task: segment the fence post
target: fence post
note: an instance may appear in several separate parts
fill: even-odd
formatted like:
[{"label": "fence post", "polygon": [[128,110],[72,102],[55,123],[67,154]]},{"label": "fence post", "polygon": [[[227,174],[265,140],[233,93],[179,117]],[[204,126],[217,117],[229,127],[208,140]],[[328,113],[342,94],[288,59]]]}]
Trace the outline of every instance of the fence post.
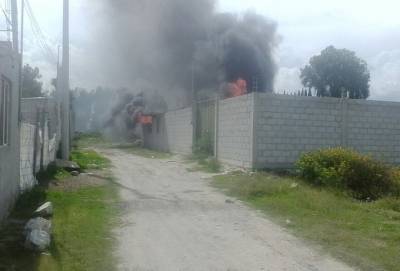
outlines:
[{"label": "fence post", "polygon": [[259,93],[255,92],[251,94],[250,95],[251,99],[250,108],[250,141],[251,139],[250,146],[250,168],[255,169],[258,167],[257,162],[257,133],[256,128],[257,130],[257,125],[256,121],[257,119],[256,115],[258,108],[257,109],[258,94]]},{"label": "fence post", "polygon": [[341,143],[342,147],[347,147],[348,145],[347,139],[348,137],[348,107],[349,107],[347,98],[341,98]]},{"label": "fence post", "polygon": [[197,140],[197,101],[194,97],[192,105],[192,152],[194,148]]},{"label": "fence post", "polygon": [[214,118],[215,116],[214,125],[215,125],[214,130],[214,156],[217,160],[218,158],[218,149],[219,125],[219,95],[217,94],[215,98],[215,109]]},{"label": "fence post", "polygon": [[43,171],[44,169],[44,156],[45,138],[45,110],[43,107],[41,114],[41,122],[42,140],[40,152],[40,170]]},{"label": "fence post", "polygon": [[33,176],[37,175],[36,174],[37,156],[38,142],[39,124],[39,112],[37,108],[36,109],[36,114],[35,123],[34,127],[35,127],[34,135],[34,139],[33,146],[34,146],[33,151],[33,167],[32,165],[33,172]]}]

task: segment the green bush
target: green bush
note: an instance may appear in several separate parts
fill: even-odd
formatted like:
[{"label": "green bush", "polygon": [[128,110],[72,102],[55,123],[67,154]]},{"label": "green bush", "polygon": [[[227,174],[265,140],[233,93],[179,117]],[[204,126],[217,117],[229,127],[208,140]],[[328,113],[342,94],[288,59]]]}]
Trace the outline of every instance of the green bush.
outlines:
[{"label": "green bush", "polygon": [[[368,156],[362,155],[354,151],[342,148],[330,148],[316,151],[303,155],[297,163],[297,168],[303,178],[307,181],[316,185],[323,186],[332,187],[350,191],[353,197],[364,200],[374,200],[394,192],[396,186],[391,168],[384,164],[373,159]],[[397,175],[400,177],[400,173]]]},{"label": "green bush", "polygon": [[213,154],[214,151],[213,146],[212,138],[210,134],[205,134],[197,140],[193,147],[193,154],[201,158],[206,158]]}]

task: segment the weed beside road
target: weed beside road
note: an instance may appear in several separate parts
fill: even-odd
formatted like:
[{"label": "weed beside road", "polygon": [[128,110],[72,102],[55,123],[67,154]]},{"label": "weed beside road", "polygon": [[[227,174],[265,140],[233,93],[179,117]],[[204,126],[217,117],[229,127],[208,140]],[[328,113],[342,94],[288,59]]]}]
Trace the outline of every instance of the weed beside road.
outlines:
[{"label": "weed beside road", "polygon": [[83,150],[89,148],[106,148],[119,149],[125,152],[142,157],[152,159],[167,159],[173,156],[171,153],[152,150],[138,146],[132,143],[122,143],[124,142],[116,143],[111,141],[105,138],[102,134],[93,133],[91,134],[82,134],[78,136],[74,142],[74,146],[80,150]]},{"label": "weed beside road", "polygon": [[251,173],[236,172],[228,175],[216,176],[213,185],[223,190],[228,194],[246,202],[270,216],[278,223],[289,229],[299,236],[320,245],[337,257],[349,263],[360,267],[364,270],[400,270],[400,199],[386,198],[373,202],[367,202],[357,201],[344,193],[334,190],[317,188],[303,182],[295,177],[281,176],[263,172]]},{"label": "weed beside road", "polygon": [[[110,173],[104,169],[110,166],[110,162],[93,150],[87,149],[87,144],[85,149],[75,149],[72,153],[72,159],[84,169],[96,169],[96,176],[82,174],[77,177],[72,177],[67,171],[52,166],[45,172],[40,173],[38,177],[40,184],[31,191],[21,196],[7,224],[0,232],[0,242],[0,270],[47,271],[61,270],[66,271],[102,271],[115,270],[115,264],[112,251],[114,243],[111,231],[118,218],[118,202],[117,189],[110,180]],[[52,201],[54,208],[52,242],[48,253],[38,254],[29,251],[23,248],[24,239],[22,233],[25,222],[30,218],[33,212],[38,206],[47,201]]]}]

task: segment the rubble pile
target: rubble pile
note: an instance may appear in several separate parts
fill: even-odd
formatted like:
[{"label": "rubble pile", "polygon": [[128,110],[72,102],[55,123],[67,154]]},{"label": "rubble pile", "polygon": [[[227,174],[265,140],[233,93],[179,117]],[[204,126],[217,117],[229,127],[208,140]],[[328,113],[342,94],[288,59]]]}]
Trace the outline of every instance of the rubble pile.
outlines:
[{"label": "rubble pile", "polygon": [[52,224],[50,219],[53,215],[53,206],[51,202],[47,202],[37,208],[33,214],[33,218],[29,220],[26,224],[24,228],[25,242],[25,247],[28,249],[40,252],[46,251],[49,248],[51,241]]}]

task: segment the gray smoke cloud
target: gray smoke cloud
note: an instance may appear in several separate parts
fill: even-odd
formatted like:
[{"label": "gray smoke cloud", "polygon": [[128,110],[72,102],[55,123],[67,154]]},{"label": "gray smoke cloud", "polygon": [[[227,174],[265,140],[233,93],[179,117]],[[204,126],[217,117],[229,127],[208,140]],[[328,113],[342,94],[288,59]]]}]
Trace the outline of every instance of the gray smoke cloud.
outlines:
[{"label": "gray smoke cloud", "polygon": [[277,68],[274,59],[274,50],[279,42],[276,23],[260,15],[248,12],[241,16],[232,14],[215,12],[215,0],[104,0],[105,4],[102,8],[102,17],[106,16],[98,32],[101,36],[101,41],[96,48],[102,52],[104,63],[103,69],[107,70],[108,76],[118,84],[137,91],[150,90],[165,97],[170,107],[186,106],[192,101],[192,84],[197,92],[214,93],[221,89],[222,84],[235,81],[239,78],[246,80],[249,91],[272,92]]}]

